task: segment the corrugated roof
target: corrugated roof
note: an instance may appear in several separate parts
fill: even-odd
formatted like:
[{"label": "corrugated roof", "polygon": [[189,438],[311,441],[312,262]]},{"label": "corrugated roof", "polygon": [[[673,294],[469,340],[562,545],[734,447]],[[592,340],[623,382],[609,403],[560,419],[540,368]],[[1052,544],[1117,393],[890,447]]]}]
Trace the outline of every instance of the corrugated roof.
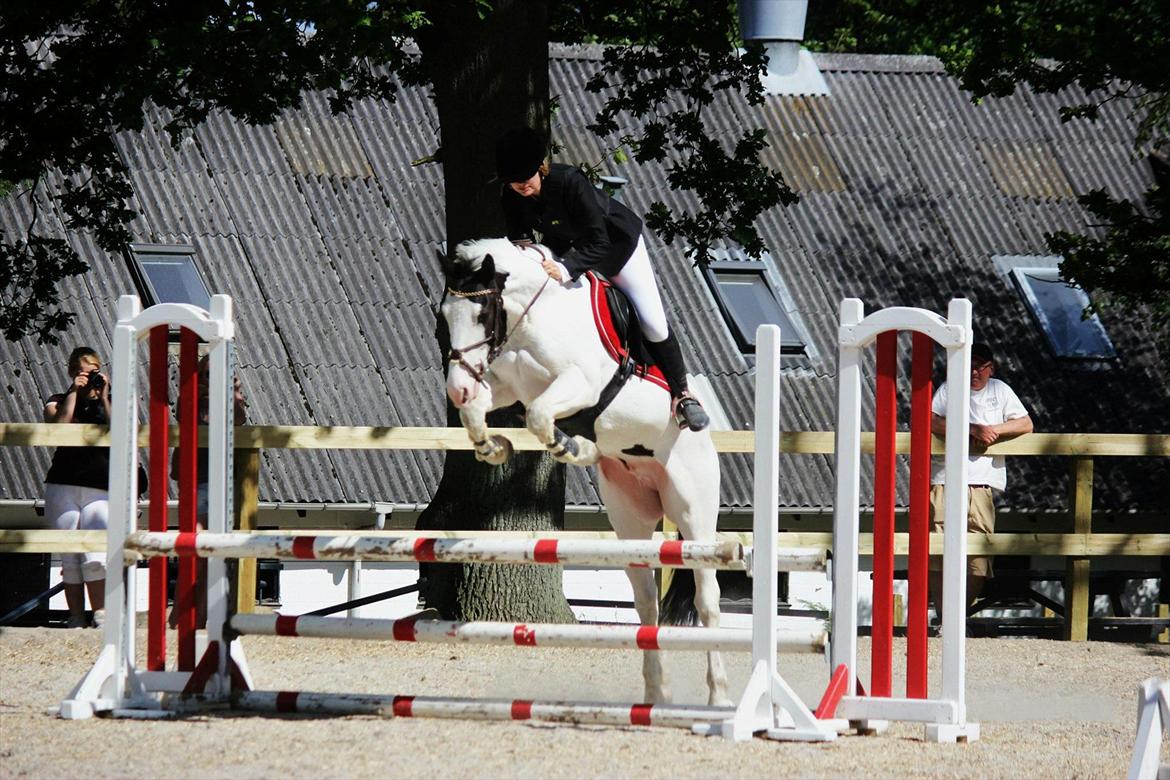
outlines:
[{"label": "corrugated roof", "polygon": [[[949,296],[965,295],[974,302],[977,335],[998,346],[1001,375],[1015,387],[1043,430],[1157,430],[1170,418],[1166,376],[1138,321],[1109,311],[1101,318],[1121,357],[1110,371],[1087,372],[1054,359],[1015,290],[990,261],[994,254],[1047,254],[1044,232],[1087,229],[1088,220],[1073,196],[1096,186],[1135,199],[1152,183],[1147,163],[1130,156],[1135,121],[1118,101],[1104,105],[1100,122],[1059,122],[1057,106],[1085,97],[1073,89],[1056,96],[1028,91],[975,105],[935,59],[919,57],[816,55],[832,94],[826,97],[769,97],[758,107],[738,97],[721,97],[705,110],[706,124],[725,142],[746,127],[764,127],[772,145],[762,154],[803,198],[800,203],[763,214],[758,227],[809,344],[809,357],[784,363],[781,412],[784,429],[830,430],[835,426],[837,308],[842,297],[859,297],[868,308],[909,304],[944,312]],[[270,127],[251,127],[218,112],[174,149],[165,133],[166,112],[149,107],[143,132],[118,135],[117,146],[132,173],[133,203],[143,212],[130,226],[136,240],[191,243],[211,290],[232,294],[239,325],[238,363],[249,400],[249,421],[264,424],[444,425],[444,378],[435,342],[433,309],[443,288],[435,255],[444,245],[443,173],[438,164],[411,165],[439,149],[438,118],[426,90],[404,87],[394,102],[360,100],[347,116],[333,117],[320,93]],[[134,289],[125,258],[100,251],[88,233],[66,233],[50,203],[40,208],[47,233],[67,237],[92,267],[90,273],[62,285],[63,300],[80,318],[60,348],[26,341],[0,344],[0,415],[13,420],[39,420],[41,400],[64,381],[63,357],[76,339],[92,341],[108,356],[114,301]],[[260,494],[263,500],[426,502],[442,474],[444,452],[265,451]],[[753,360],[739,353],[702,276],[684,258],[683,247],[645,237],[691,372],[706,375],[734,427],[751,428]],[[600,47],[552,47],[550,90],[560,103],[553,130],[562,161],[597,163],[619,137],[597,139],[588,129],[604,99],[582,88],[600,64]],[[1149,472],[1155,464],[1101,463],[1097,506],[1166,506],[1168,486]],[[694,196],[669,188],[669,160],[619,165],[604,159],[603,170],[629,179],[621,197],[639,213],[656,201],[693,211]],[[828,456],[785,456],[780,500],[789,509],[832,504],[833,464]],[[1053,508],[1065,503],[1065,465],[1055,458],[1013,461],[1011,503]],[[12,447],[0,461],[0,497],[38,496],[48,451]],[[733,507],[751,505],[751,458],[722,456],[722,502]],[[568,502],[598,504],[594,470],[568,470]],[[22,231],[29,205],[12,196],[0,201],[0,227]],[[872,365],[865,366],[865,426],[872,425]],[[863,501],[870,501],[872,461],[864,458]],[[637,134],[640,125],[622,116],[623,130]]]}]

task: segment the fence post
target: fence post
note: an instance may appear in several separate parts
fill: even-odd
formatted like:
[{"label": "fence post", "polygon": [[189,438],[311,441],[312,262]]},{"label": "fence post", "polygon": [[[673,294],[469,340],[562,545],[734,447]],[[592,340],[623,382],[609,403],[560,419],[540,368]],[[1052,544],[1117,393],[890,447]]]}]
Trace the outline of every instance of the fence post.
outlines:
[{"label": "fence post", "polygon": [[[236,530],[245,532],[255,530],[258,507],[260,453],[259,449],[242,449],[236,456],[234,474],[235,505],[237,513]],[[245,559],[238,562],[238,575],[236,593],[237,598],[236,613],[255,613],[257,578],[257,559]]]},{"label": "fence post", "polygon": [[[1086,641],[1088,637],[1088,620],[1092,609],[1090,582],[1090,557],[1071,557],[1067,559],[1065,581],[1065,612],[1064,639],[1071,641]],[[1073,532],[1077,534],[1090,534],[1092,528],[1093,459],[1089,457],[1076,457],[1073,462],[1071,470],[1070,503],[1073,516]]]}]

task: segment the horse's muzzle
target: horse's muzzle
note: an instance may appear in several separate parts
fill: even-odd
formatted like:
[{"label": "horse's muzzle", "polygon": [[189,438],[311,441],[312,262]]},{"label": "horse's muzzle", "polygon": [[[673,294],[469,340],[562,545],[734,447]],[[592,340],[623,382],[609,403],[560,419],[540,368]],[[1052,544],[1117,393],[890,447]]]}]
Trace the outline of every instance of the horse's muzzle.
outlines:
[{"label": "horse's muzzle", "polygon": [[471,401],[477,396],[480,383],[459,363],[452,362],[449,366],[446,385],[448,397],[456,408],[461,408]]}]

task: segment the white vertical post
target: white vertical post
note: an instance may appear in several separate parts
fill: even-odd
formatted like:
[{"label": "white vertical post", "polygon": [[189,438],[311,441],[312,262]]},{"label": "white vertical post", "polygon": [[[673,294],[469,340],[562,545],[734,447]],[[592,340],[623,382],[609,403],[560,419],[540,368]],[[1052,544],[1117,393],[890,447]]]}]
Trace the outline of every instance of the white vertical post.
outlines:
[{"label": "white vertical post", "polygon": [[778,514],[779,450],[780,441],[779,420],[780,379],[779,375],[780,329],[774,325],[760,325],[756,335],[756,359],[754,446],[753,545],[752,573],[753,577],[753,619],[752,662],[753,670],[763,663],[770,679],[777,671],[777,649],[776,644],[778,591],[776,558],[777,552]]},{"label": "white vertical post", "polygon": [[861,300],[851,298],[841,301],[838,358],[838,412],[835,440],[837,465],[833,528],[833,597],[831,663],[833,670],[844,664],[848,670],[846,696],[855,696],[857,675],[857,632],[861,445],[860,440],[861,416],[861,364],[862,348],[846,330],[859,324],[865,315]]},{"label": "white vertical post", "polygon": [[948,310],[948,324],[959,326],[968,337],[960,347],[948,349],[947,358],[948,407],[946,424],[945,475],[945,493],[942,632],[943,636],[943,698],[957,702],[958,724],[966,723],[964,694],[965,686],[965,637],[966,633],[968,480],[970,393],[970,338],[972,319],[971,303],[965,299],[951,300]]},{"label": "white vertical post", "polygon": [[[756,732],[764,732],[768,738],[783,740],[820,741],[835,739],[836,732],[825,729],[777,671],[777,547],[778,525],[780,353],[781,333],[776,325],[764,324],[756,330],[756,363],[753,543],[750,572],[753,578],[752,627],[752,672],[733,717],[723,722],[720,730],[724,737],[736,741],[749,740]],[[707,724],[697,724],[694,730],[704,734],[714,732]]]},{"label": "white vertical post", "polygon": [[138,297],[120,296],[117,306],[118,319],[113,336],[114,355],[111,382],[114,388],[112,407],[110,459],[111,464],[107,551],[105,644],[113,646],[115,663],[113,697],[121,701],[125,696],[125,668],[134,666],[133,648],[136,604],[128,598],[134,591],[125,587],[127,576],[136,577],[136,571],[127,572],[124,541],[130,530],[136,530],[138,437],[136,352],[137,348],[137,332],[131,322],[141,311]]},{"label": "white vertical post", "polygon": [[[362,561],[359,559],[351,562],[349,566],[347,579],[348,593],[348,600],[353,601],[361,597]],[[360,617],[361,607],[353,607],[346,611],[349,618],[356,618]]]},{"label": "white vertical post", "polygon": [[[224,324],[223,338],[211,340],[209,349],[208,492],[208,532],[223,533],[229,530],[232,494],[229,478],[233,456],[233,408],[232,301],[228,295],[213,295],[210,304],[210,314],[212,319]],[[221,694],[227,693],[228,648],[223,639],[223,630],[227,615],[228,589],[225,560],[208,559],[207,564],[207,626],[209,643],[218,643],[217,676],[211,687]]]}]

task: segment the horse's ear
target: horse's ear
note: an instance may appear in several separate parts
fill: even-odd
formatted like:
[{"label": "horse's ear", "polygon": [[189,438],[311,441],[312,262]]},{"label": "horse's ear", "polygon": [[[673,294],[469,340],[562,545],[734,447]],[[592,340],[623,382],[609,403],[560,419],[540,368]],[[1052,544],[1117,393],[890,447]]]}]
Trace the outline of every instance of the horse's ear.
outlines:
[{"label": "horse's ear", "polygon": [[486,285],[490,285],[494,281],[495,275],[495,270],[494,259],[490,253],[484,256],[480,267],[475,276],[477,280],[482,282]]},{"label": "horse's ear", "polygon": [[452,278],[454,272],[455,266],[453,259],[437,248],[436,252],[439,262],[440,268],[445,278],[449,279]]}]

